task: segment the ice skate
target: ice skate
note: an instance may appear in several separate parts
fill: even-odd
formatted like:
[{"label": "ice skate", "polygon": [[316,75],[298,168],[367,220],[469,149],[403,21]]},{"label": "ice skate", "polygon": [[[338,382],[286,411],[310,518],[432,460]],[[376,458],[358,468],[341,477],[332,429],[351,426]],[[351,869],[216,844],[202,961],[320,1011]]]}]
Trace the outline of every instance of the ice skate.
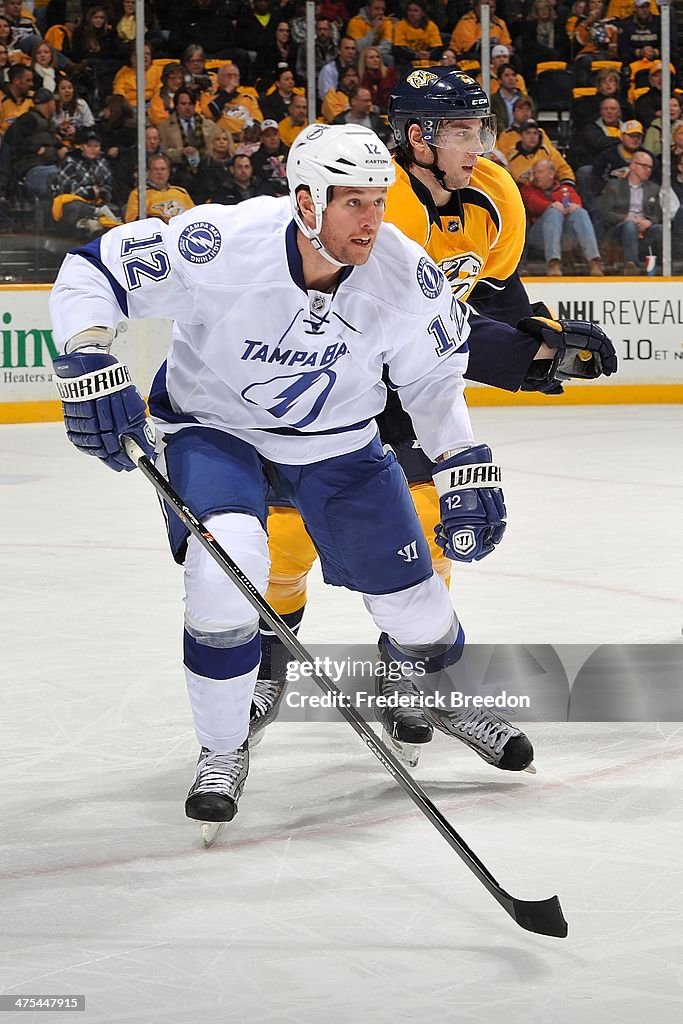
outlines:
[{"label": "ice skate", "polygon": [[261,742],[265,728],[276,720],[279,713],[281,701],[284,695],[286,685],[285,681],[274,679],[262,679],[257,679],[251,706],[249,736],[250,748],[254,747]]},{"label": "ice skate", "polygon": [[507,721],[488,709],[471,709],[459,712],[447,711],[425,708],[425,714],[429,721],[441,732],[459,739],[472,749],[490,764],[503,770],[514,771],[528,771],[534,775],[536,770],[532,763],[534,754],[532,744],[524,734]]},{"label": "ice skate", "polygon": [[227,753],[217,753],[202,747],[198,761],[194,781],[189,791],[185,804],[185,814],[199,822],[204,846],[210,846],[222,831],[226,823],[232,820],[237,813],[239,800],[247,777],[249,765],[249,748],[247,740],[237,750]]},{"label": "ice skate", "polygon": [[376,679],[376,696],[382,699],[382,703],[388,702],[390,706],[375,705],[375,719],[383,725],[383,740],[391,752],[403,763],[409,767],[414,767],[418,764],[421,746],[433,738],[433,729],[422,708],[422,697],[420,692],[411,680],[402,676],[396,680],[377,674]]}]

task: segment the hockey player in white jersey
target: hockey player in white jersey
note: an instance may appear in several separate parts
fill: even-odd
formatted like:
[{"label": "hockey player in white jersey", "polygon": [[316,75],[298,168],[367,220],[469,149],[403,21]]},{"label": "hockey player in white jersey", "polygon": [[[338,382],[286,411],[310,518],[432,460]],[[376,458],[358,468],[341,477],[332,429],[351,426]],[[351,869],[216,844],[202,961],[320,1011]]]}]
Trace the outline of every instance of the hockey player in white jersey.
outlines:
[{"label": "hockey player in white jersey", "polygon": [[[515,330],[478,316],[453,297],[443,275],[420,247],[382,221],[386,192],[395,174],[389,153],[374,133],[361,127],[313,125],[299,136],[287,163],[292,202],[262,197],[232,207],[204,206],[173,219],[168,226],[153,218],[117,228],[66,257],[51,296],[51,312],[59,354],[54,363],[70,441],[116,470],[134,468],[122,447],[121,435],[130,435],[151,455],[155,445],[147,435],[144,402],[110,348],[120,321],[161,315],[176,320],[173,345],[152,386],[149,403],[156,427],[158,458],[171,482],[262,594],[267,586],[266,498],[270,480],[298,507],[319,552],[325,581],[359,591],[382,637],[385,655],[426,663],[425,692],[461,657],[464,638],[443,581],[432,569],[429,553],[404,477],[392,452],[383,452],[374,418],[384,407],[383,364],[412,419],[423,450],[438,466],[434,479],[441,498],[443,545],[451,557],[484,558],[504,536],[506,514],[498,474],[487,445],[475,443],[463,394],[469,335],[476,330]],[[248,770],[249,719],[260,654],[258,614],[173,514],[166,517],[172,553],[185,570],[184,668],[200,755],[185,814],[204,823],[230,821],[236,812]],[[491,726],[501,766],[521,771],[534,755],[528,738],[510,725]]]}]

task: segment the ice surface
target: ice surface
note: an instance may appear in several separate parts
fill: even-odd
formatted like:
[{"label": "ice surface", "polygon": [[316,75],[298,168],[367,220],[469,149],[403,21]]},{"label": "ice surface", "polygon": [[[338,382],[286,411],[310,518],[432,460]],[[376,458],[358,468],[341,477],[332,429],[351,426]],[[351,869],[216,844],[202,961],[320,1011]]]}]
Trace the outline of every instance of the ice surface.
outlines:
[{"label": "ice surface", "polygon": [[[464,747],[438,735],[414,775],[506,889],[522,899],[559,895],[571,930],[566,941],[527,934],[507,917],[345,724],[284,723],[272,728],[256,751],[238,819],[208,852],[182,809],[197,753],[180,668],[181,574],[167,552],[154,492],[140,474],[117,475],[70,449],[58,424],[0,428],[3,689],[0,734],[0,993],[86,996],[86,1013],[1,1013],[0,1021],[288,1024],[504,1021],[561,1024],[665,1024],[680,1019],[683,1002],[683,800],[683,731],[677,723],[532,723],[538,775],[510,776],[490,768]],[[477,438],[490,443],[503,470],[511,524],[494,557],[457,570],[453,598],[472,641],[586,646],[562,649],[565,666],[606,642],[681,644],[683,537],[681,526],[683,411],[671,406],[472,410]],[[374,629],[357,596],[323,587],[316,573],[301,639],[306,643],[374,640]]]}]

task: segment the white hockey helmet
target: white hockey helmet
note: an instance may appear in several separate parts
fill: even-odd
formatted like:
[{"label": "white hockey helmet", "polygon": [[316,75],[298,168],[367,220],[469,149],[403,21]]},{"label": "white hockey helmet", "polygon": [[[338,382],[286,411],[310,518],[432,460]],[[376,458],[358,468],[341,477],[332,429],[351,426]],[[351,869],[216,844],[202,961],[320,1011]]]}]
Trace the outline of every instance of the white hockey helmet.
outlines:
[{"label": "white hockey helmet", "polygon": [[[362,126],[313,124],[300,133],[291,147],[287,162],[287,176],[294,219],[302,232],[320,248],[318,237],[322,224],[322,216],[328,202],[329,190],[332,186],[361,187],[385,187],[395,183],[395,168],[388,150],[385,145],[371,129]],[[315,206],[316,218],[315,228],[311,229],[304,222],[299,209],[297,192],[303,185],[309,190]]]}]

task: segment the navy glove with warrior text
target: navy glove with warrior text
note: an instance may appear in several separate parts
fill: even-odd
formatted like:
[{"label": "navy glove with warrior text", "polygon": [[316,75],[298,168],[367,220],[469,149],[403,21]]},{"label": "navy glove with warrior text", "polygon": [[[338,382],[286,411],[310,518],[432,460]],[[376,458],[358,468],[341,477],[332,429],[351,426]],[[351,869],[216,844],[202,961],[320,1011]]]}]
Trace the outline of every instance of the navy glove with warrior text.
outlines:
[{"label": "navy glove with warrior text", "polygon": [[537,360],[533,362],[521,387],[522,391],[543,391],[553,394],[562,382],[570,379],[593,380],[603,375],[608,376],[616,372],[618,361],[613,344],[599,326],[590,322],[567,320],[558,321],[544,316],[525,317],[517,323],[517,329],[528,334],[556,350],[553,360]]},{"label": "navy glove with warrior text", "polygon": [[501,540],[506,528],[506,509],[500,483],[500,468],[492,464],[492,455],[488,446],[481,444],[465,450],[437,464],[433,474],[434,484],[439,495],[441,522],[436,528],[436,542],[450,559],[467,562],[479,560],[490,554]]},{"label": "navy glove with warrior text", "polygon": [[153,429],[146,422],[145,403],[132,382],[128,368],[107,352],[76,352],[54,358],[55,381],[63,406],[63,412],[68,438],[79,450],[99,458],[117,472],[134,470],[135,466],[125,453],[121,441],[121,434],[130,435],[150,458],[154,453]]}]

